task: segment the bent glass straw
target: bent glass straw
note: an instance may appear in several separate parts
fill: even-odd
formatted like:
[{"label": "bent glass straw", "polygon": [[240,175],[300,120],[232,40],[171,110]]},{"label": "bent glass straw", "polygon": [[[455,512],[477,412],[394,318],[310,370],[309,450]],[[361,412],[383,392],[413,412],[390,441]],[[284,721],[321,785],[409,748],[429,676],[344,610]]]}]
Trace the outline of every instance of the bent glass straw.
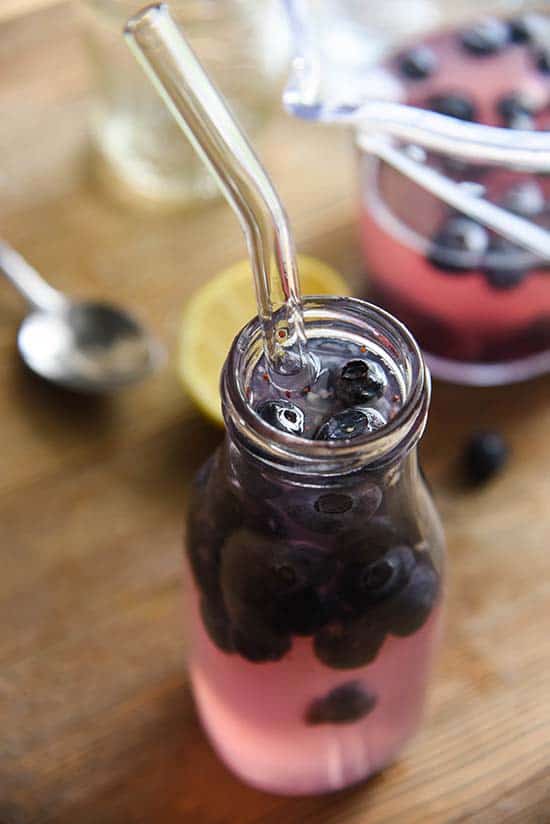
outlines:
[{"label": "bent glass straw", "polygon": [[128,44],[179,125],[216,178],[226,198],[238,217],[245,235],[254,277],[259,317],[263,332],[266,357],[273,377],[304,372],[304,384],[308,382],[310,363],[307,352],[297,265],[293,239],[287,215],[270,179],[244,134],[173,20],[166,4],[157,4],[144,9],[128,21],[125,32]]}]

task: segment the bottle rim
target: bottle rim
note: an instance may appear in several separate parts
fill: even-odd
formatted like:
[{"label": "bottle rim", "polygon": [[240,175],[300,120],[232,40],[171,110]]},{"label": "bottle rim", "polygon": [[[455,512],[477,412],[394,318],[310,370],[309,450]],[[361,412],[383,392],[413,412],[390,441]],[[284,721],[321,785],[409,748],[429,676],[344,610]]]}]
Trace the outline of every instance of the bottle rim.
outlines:
[{"label": "bottle rim", "polygon": [[347,441],[318,441],[285,433],[269,425],[254,411],[247,398],[247,378],[262,352],[261,330],[257,317],[250,321],[237,336],[228,355],[222,374],[222,406],[226,425],[231,436],[237,439],[247,448],[273,464],[283,464],[294,472],[317,472],[332,474],[350,471],[371,463],[383,463],[411,449],[423,434],[427,418],[431,392],[431,382],[429,372],[415,339],[405,326],[385,310],[359,299],[328,296],[307,296],[303,302],[306,335],[313,337],[321,330],[335,339],[344,329],[362,339],[373,339],[388,352],[398,368],[404,388],[404,400],[395,417],[383,428]]}]

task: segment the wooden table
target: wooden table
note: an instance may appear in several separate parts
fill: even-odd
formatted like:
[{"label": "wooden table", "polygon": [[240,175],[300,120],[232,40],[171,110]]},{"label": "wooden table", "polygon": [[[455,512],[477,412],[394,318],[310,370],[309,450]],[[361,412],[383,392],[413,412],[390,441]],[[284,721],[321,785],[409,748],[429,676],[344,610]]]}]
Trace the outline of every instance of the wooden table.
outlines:
[{"label": "wooden table", "polygon": [[[480,391],[436,385],[430,426],[422,451],[446,523],[452,567],[446,644],[438,665],[426,726],[399,762],[368,785],[325,798],[285,800],[245,788],[218,761],[198,726],[186,679],[182,633],[180,562],[183,505],[189,477],[222,436],[202,419],[180,390],[173,365],[142,385],[106,400],[79,399],[50,388],[22,369],[13,343],[24,306],[8,286],[0,286],[0,545],[0,824],[176,824],[451,824],[542,824],[550,821],[550,592],[548,548],[550,535],[550,386],[548,379],[509,389]],[[231,213],[222,202],[195,212],[167,215],[126,211],[92,184],[86,160],[86,114],[90,81],[72,9],[64,4],[0,26],[0,231],[61,288],[86,296],[107,296],[136,310],[174,351],[181,309],[192,290],[223,266],[243,256],[243,243]],[[301,249],[327,259],[357,284],[361,270],[354,225],[353,164],[347,136],[280,118],[270,133],[263,155],[289,208]],[[514,451],[508,470],[487,488],[474,493],[461,487],[455,465],[465,436],[476,426],[495,426],[504,432]]]}]

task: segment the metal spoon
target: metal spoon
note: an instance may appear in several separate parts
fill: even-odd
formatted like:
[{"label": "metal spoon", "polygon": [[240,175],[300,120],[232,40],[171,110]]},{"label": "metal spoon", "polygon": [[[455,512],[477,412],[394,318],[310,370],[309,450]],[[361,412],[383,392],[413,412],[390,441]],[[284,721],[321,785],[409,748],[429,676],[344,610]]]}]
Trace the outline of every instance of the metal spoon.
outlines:
[{"label": "metal spoon", "polygon": [[18,332],[18,348],[23,359],[30,369],[45,379],[70,389],[87,393],[105,393],[142,379],[158,367],[164,359],[164,349],[128,313],[108,304],[96,302],[73,302],[49,285],[21,255],[4,242],[0,240],[0,270],[27,301],[32,310],[23,321]]}]

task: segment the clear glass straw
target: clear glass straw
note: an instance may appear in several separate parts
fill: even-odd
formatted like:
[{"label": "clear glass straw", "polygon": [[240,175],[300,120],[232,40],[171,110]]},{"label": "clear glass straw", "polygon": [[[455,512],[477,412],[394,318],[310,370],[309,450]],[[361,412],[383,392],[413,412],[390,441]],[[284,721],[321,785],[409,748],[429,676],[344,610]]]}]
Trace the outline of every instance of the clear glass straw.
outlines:
[{"label": "clear glass straw", "polygon": [[246,239],[254,277],[259,317],[262,325],[266,357],[273,376],[295,375],[304,370],[304,384],[308,382],[309,363],[303,319],[299,279],[293,239],[287,215],[269,177],[242,131],[173,20],[165,3],[145,8],[127,23],[125,34],[128,44],[176,120],[202,159],[216,177],[226,198],[238,216]]}]

